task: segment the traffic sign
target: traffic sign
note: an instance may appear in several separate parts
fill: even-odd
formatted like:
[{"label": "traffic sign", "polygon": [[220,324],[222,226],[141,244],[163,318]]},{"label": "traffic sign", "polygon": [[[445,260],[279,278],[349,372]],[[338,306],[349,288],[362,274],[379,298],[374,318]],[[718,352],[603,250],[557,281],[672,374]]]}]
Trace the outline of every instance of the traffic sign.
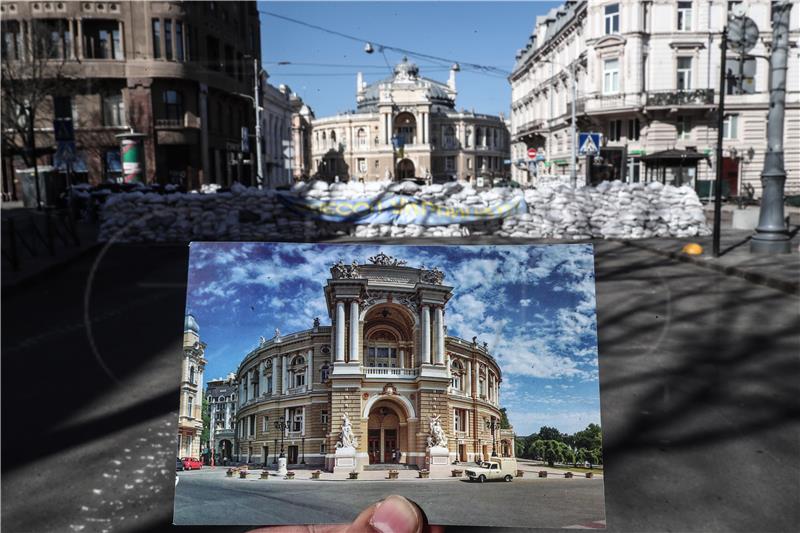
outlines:
[{"label": "traffic sign", "polygon": [[545,152],[544,148],[540,148],[537,152],[536,159],[534,160],[538,161],[541,161],[545,160]]},{"label": "traffic sign", "polygon": [[[74,141],[58,141],[55,156],[56,161],[61,162],[64,164],[73,163],[77,158],[76,147]],[[61,165],[56,164],[57,167]]]},{"label": "traffic sign", "polygon": [[600,139],[600,133],[583,133],[582,131],[579,135],[579,139],[578,143],[580,155],[596,155],[599,153]]},{"label": "traffic sign", "polygon": [[536,148],[529,148],[527,151],[527,152],[529,159],[533,160],[536,158],[537,152]]},{"label": "traffic sign", "polygon": [[727,35],[728,45],[732,50],[742,53],[746,53],[753,49],[757,43],[759,35],[759,30],[753,19],[744,16],[738,17],[730,17],[728,21]]}]

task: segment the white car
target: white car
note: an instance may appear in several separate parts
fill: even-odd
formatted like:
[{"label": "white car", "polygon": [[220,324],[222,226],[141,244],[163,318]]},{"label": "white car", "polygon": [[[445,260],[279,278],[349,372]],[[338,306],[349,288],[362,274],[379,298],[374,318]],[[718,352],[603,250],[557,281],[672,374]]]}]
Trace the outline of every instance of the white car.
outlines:
[{"label": "white car", "polygon": [[470,481],[477,481],[482,483],[488,480],[497,480],[501,479],[507,482],[512,481],[516,474],[517,468],[516,460],[512,458],[498,458],[490,461],[481,462],[478,466],[466,469],[465,473]]}]

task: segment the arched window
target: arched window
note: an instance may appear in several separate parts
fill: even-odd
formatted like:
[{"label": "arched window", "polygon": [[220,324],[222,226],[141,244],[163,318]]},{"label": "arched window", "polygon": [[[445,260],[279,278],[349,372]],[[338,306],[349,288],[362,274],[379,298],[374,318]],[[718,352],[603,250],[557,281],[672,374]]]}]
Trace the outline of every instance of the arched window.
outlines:
[{"label": "arched window", "polygon": [[298,355],[290,361],[289,373],[290,387],[292,388],[305,386],[305,380],[306,362],[303,356]]},{"label": "arched window", "polygon": [[399,366],[398,361],[398,341],[394,334],[389,331],[384,330],[380,330],[370,335],[367,344],[367,366],[394,368]]},{"label": "arched window", "polygon": [[225,401],[225,397],[223,396],[221,396],[218,398],[218,402],[223,402]]},{"label": "arched window", "polygon": [[451,371],[452,379],[451,384],[454,390],[462,391],[463,381],[463,376],[464,370],[462,364],[456,359],[454,359],[451,365]]},{"label": "arched window", "polygon": [[[321,140],[321,144],[320,148],[324,150],[325,148],[326,150],[328,146],[327,143],[327,135],[325,131],[323,131],[322,134]],[[319,161],[318,163],[318,168],[319,166]]]},{"label": "arched window", "polygon": [[335,131],[331,131],[330,138],[330,143],[329,148],[334,149],[336,149],[336,133]]},{"label": "arched window", "polygon": [[328,380],[330,373],[329,361],[325,361],[322,366],[320,372],[320,382],[325,384]]},{"label": "arched window", "polygon": [[357,146],[362,147],[366,147],[367,145],[367,134],[364,128],[359,128],[357,132]]}]

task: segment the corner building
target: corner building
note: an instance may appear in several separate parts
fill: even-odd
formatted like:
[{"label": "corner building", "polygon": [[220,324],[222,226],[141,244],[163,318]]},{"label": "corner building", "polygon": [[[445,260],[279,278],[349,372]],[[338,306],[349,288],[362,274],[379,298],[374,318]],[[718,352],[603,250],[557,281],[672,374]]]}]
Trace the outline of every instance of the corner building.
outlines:
[{"label": "corner building", "polygon": [[501,369],[484,345],[446,334],[446,307],[454,288],[443,283],[444,273],[436,269],[413,268],[380,253],[366,264],[334,265],[324,289],[331,326],[322,326],[317,319],[312,329],[285,335],[277,334],[247,355],[237,370],[240,404],[237,414],[237,450],[240,462],[273,463],[280,452],[281,432],[273,422],[285,419],[290,423],[282,435],[289,464],[315,464],[332,470],[344,413],[350,418],[357,441],[357,469],[370,464],[400,464],[424,468],[430,417],[438,415],[448,438],[450,461],[469,461],[490,458],[495,443],[498,456],[512,456],[514,448],[512,429],[490,431],[493,420],[499,428]]}]

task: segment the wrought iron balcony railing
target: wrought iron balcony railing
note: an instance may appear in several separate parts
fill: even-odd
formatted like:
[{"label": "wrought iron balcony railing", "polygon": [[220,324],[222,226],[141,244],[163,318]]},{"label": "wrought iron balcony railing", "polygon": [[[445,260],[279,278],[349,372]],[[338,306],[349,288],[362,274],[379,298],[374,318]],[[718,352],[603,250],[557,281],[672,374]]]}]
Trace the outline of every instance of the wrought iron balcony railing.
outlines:
[{"label": "wrought iron balcony railing", "polygon": [[708,106],[714,104],[714,89],[697,89],[695,90],[682,90],[652,91],[647,94],[647,98],[646,107],[653,107],[697,106]]}]

